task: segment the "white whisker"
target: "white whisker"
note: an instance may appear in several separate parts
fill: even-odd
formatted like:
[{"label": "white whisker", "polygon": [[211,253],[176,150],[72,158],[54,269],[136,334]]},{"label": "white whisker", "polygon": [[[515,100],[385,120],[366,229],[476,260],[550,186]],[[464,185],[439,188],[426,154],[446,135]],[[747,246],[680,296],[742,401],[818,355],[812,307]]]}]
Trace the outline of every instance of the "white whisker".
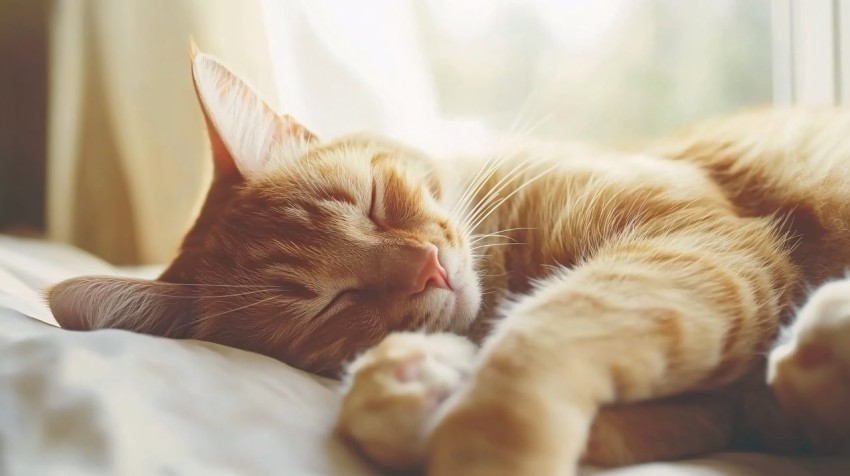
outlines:
[{"label": "white whisker", "polygon": [[546,175],[559,166],[554,164],[521,185],[501,200],[488,211],[486,215],[482,216],[472,227],[475,228],[504,203],[518,193],[541,177]]}]

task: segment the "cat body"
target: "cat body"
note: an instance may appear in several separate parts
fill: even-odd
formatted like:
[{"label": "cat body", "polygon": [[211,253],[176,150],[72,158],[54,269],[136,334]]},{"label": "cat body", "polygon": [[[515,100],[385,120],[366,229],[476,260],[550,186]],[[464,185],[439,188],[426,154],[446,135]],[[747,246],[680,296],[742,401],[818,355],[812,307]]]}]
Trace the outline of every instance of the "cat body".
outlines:
[{"label": "cat body", "polygon": [[485,156],[438,160],[389,140],[363,134],[325,142],[288,116],[278,116],[242,81],[214,59],[198,53],[192,58],[195,83],[210,131],[216,173],[207,200],[178,257],[157,281],[86,277],[62,282],[50,292],[50,305],[62,327],[81,329],[115,327],[179,338],[199,338],[259,352],[313,372],[336,376],[349,361],[338,431],[379,464],[396,469],[427,468],[429,474],[570,474],[580,460],[608,465],[687,456],[751,444],[753,434],[766,447],[842,450],[848,442],[848,408],[840,397],[850,391],[846,340],[817,338],[828,325],[830,336],[850,333],[842,285],[829,284],[813,296],[770,360],[769,380],[779,402],[766,384],[767,354],[806,297],[806,289],[840,277],[850,262],[850,112],[762,111],[705,123],[673,138],[632,151],[616,152],[569,145],[527,143]]},{"label": "cat body", "polygon": [[[800,409],[799,422],[789,418],[763,386],[766,358],[782,327],[788,324],[804,301],[807,288],[843,276],[850,256],[850,212],[847,197],[850,116],[846,112],[774,110],[754,112],[703,124],[677,137],[644,148],[640,155],[562,146],[533,147],[514,152],[493,168],[474,203],[487,202],[494,189],[504,199],[473,232],[482,239],[481,269],[484,296],[482,308],[468,335],[485,343],[476,369],[461,372],[502,383],[465,397],[473,408],[484,408],[493,393],[500,394],[499,418],[473,420],[471,410],[434,417],[435,409],[422,409],[423,426],[448,424],[446,453],[474,461],[476,453],[488,454],[485,474],[550,474],[553,468],[517,466],[494,456],[513,452],[479,448],[461,456],[465,442],[485,434],[504,439],[504,432],[540,436],[548,413],[575,394],[582,394],[601,375],[596,405],[575,428],[573,455],[537,453],[522,461],[575,461],[583,450],[585,462],[611,465],[695,455],[706,451],[739,448],[798,451],[813,444],[801,437],[809,409]],[[387,383],[369,374],[372,364],[368,354],[354,364],[353,383],[343,412],[342,429],[396,468],[411,463],[386,456],[385,445],[362,434],[359,426],[369,419],[356,394],[410,393],[410,384]],[[848,444],[847,400],[840,399],[850,382],[844,364],[837,364],[823,392],[836,402],[827,420],[835,427],[824,440]],[[540,414],[531,416],[534,400],[551,393],[554,386],[561,392]],[[563,442],[571,423],[566,418],[549,429],[553,441]],[[395,363],[399,368],[432,352],[420,349]],[[621,405],[683,394],[702,394],[647,404]],[[533,429],[507,428],[505,422],[524,419]],[[509,447],[543,447],[534,442],[510,441]],[[594,365],[570,362],[573,351]],[[596,417],[586,452],[587,424]],[[357,388],[358,375],[371,385]],[[374,418],[386,419],[379,407]],[[473,436],[463,429],[478,426]],[[533,368],[547,369],[535,377]],[[558,374],[567,381],[556,385]]]}]

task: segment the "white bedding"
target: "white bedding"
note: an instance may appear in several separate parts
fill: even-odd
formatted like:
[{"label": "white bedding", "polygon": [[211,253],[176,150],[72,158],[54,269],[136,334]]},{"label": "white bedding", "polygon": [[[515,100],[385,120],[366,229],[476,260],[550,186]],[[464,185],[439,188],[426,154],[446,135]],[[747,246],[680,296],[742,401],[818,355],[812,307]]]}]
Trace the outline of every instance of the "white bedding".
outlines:
[{"label": "white bedding", "polygon": [[[84,333],[59,330],[42,300],[40,290],[53,282],[79,274],[151,274],[149,269],[119,270],[78,251],[62,246],[0,236],[0,475],[286,475],[361,475],[380,474],[333,437],[332,428],[339,397],[330,383],[262,356],[199,341],[176,341],[112,330]],[[793,459],[750,454],[725,454],[692,461],[645,465],[606,471],[587,469],[583,473],[625,476],[652,475],[850,475],[850,461]]]}]

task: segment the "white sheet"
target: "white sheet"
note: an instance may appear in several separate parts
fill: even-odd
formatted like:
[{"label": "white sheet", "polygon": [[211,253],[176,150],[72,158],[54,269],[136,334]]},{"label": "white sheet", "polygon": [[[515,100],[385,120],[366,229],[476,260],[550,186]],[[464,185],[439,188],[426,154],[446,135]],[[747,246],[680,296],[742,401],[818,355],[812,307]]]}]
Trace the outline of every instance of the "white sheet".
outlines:
[{"label": "white sheet", "polygon": [[[5,475],[261,475],[310,476],[328,475],[353,476],[379,474],[331,435],[338,399],[332,384],[265,357],[209,343],[163,339],[112,330],[83,333],[61,330],[44,322],[55,322],[41,299],[39,288],[76,274],[124,272],[72,249],[36,242],[0,237],[0,474]],[[645,465],[598,472],[587,468],[584,473],[626,476],[701,475],[831,475],[850,474],[850,461],[792,459],[750,454],[728,454],[684,462]],[[134,274],[150,274],[150,270],[133,270]]]}]

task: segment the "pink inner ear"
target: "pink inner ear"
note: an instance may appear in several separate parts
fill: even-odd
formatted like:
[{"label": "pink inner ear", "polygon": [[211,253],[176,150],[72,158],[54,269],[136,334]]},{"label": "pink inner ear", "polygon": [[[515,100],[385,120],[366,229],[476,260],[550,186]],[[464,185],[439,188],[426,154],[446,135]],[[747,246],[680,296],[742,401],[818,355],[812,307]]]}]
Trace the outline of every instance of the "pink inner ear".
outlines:
[{"label": "pink inner ear", "polygon": [[[194,85],[210,129],[213,146],[228,151],[216,150],[223,170],[232,163],[243,177],[258,176],[281,160],[286,161],[296,159],[304,146],[315,139],[314,135],[291,117],[278,115],[248,83],[211,56],[196,52],[192,60]],[[280,148],[274,147],[277,143],[285,146]]]},{"label": "pink inner ear", "polygon": [[195,87],[206,117],[242,175],[248,176],[262,172],[265,164],[269,158],[270,148],[278,121],[277,116],[247,83],[214,58],[202,53],[196,53],[192,62],[192,70]]}]

